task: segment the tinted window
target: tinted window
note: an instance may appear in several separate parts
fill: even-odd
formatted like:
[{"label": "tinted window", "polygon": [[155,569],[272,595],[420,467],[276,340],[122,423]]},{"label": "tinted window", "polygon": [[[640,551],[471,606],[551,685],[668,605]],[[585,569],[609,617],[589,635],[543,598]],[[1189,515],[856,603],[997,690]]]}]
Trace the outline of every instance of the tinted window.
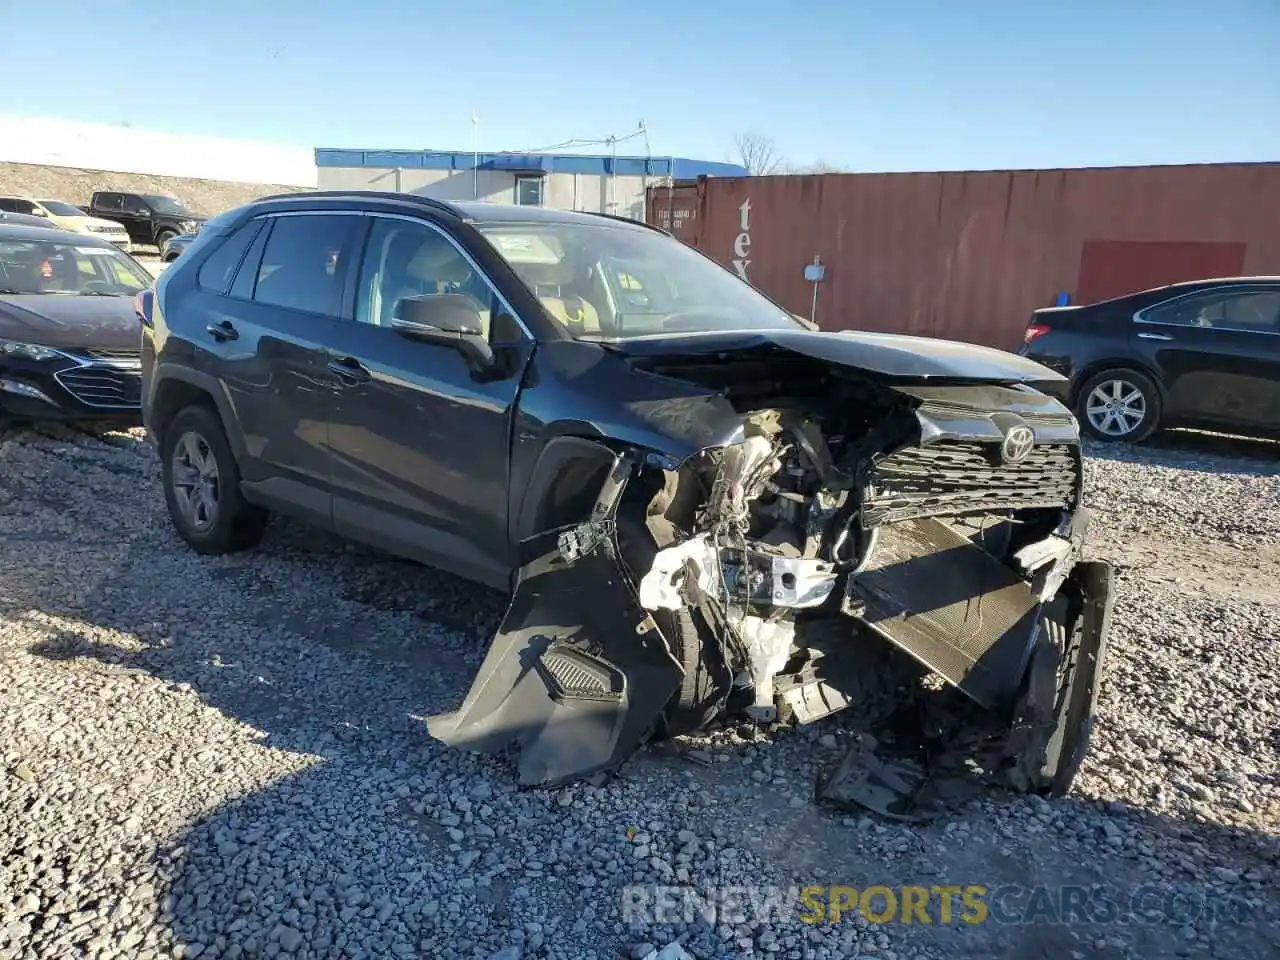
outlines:
[{"label": "tinted window", "polygon": [[1275,331],[1280,314],[1280,289],[1243,288],[1232,291],[1215,291],[1189,296],[1152,307],[1143,314],[1142,319],[1157,323],[1248,331]]},{"label": "tinted window", "polygon": [[230,296],[242,299],[252,299],[255,282],[265,246],[272,231],[272,221],[264,220],[247,254],[243,259],[230,290]]},{"label": "tinted window", "polygon": [[0,198],[0,211],[14,212],[18,212],[13,199],[7,198]]},{"label": "tinted window", "polygon": [[257,234],[263,223],[259,220],[254,220],[243,226],[235,232],[221,241],[201,266],[198,275],[198,284],[202,287],[220,293],[225,292],[245,252]]},{"label": "tinted window", "polygon": [[360,221],[358,217],[338,215],[277,217],[267,241],[258,271],[253,296],[255,301],[307,312],[335,316],[339,314],[344,280],[350,253],[351,234]]},{"label": "tinted window", "polygon": [[6,199],[0,201],[0,208],[12,212],[26,214],[33,214],[35,207],[31,202],[19,199]]},{"label": "tinted window", "polygon": [[362,267],[356,302],[356,319],[360,322],[383,326],[390,325],[397,304],[402,298],[448,294],[463,294],[469,296],[479,311],[487,336],[490,318],[497,307],[496,296],[486,280],[474,271],[470,263],[448,238],[435,229],[405,221],[377,217],[370,232]]},{"label": "tinted window", "polygon": [[99,193],[92,205],[101,209],[112,210],[119,210],[121,207],[121,198],[119,194],[109,193]]}]

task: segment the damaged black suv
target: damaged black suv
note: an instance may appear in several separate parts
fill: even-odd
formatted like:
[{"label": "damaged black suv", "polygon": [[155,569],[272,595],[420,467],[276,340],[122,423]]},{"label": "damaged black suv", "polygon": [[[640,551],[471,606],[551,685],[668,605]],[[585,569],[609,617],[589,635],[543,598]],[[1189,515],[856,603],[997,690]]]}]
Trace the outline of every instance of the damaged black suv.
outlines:
[{"label": "damaged black suv", "polygon": [[160,451],[165,499],[178,533],[198,551],[217,554],[253,545],[271,509],[515,594],[478,677],[457,711],[429,719],[430,734],[449,744],[490,752],[518,746],[521,782],[552,785],[615,767],[647,739],[695,731],[733,713],[762,724],[807,723],[870,697],[906,674],[969,705],[1000,731],[998,768],[1019,788],[1058,794],[1068,787],[1087,745],[1111,603],[1109,567],[1080,559],[1085,524],[1078,426],[1068,410],[1032,385],[1058,376],[1015,354],[932,339],[814,330],[715,263],[656,228],[605,216],[361,192],[321,192],[264,199],[213,219],[141,301],[145,421]]}]

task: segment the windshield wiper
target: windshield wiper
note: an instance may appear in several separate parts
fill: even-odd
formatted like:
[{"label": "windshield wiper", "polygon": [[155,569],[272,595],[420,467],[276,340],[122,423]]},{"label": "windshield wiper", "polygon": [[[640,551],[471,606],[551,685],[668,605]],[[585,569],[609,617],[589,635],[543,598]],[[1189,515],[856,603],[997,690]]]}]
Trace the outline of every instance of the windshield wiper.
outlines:
[{"label": "windshield wiper", "polygon": [[118,297],[129,296],[130,294],[126,292],[115,292],[115,293],[103,291],[92,290],[79,292],[80,296],[93,296]]},{"label": "windshield wiper", "polygon": [[31,291],[25,291],[14,288],[6,287],[0,287],[0,295],[27,295],[33,292]]}]

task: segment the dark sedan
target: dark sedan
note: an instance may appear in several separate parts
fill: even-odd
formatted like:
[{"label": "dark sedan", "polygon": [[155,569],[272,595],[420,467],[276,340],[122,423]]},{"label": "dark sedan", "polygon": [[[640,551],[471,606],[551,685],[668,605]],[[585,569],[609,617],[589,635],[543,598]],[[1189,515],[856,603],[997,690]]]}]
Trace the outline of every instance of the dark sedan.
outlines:
[{"label": "dark sedan", "polygon": [[196,238],[198,234],[182,234],[171,237],[164,242],[160,249],[160,254],[163,261],[170,264],[185,252]]},{"label": "dark sedan", "polygon": [[134,307],[134,297],[151,285],[151,277],[139,264],[105,240],[40,228],[0,224],[0,418],[31,419],[137,419],[140,415],[140,328]]},{"label": "dark sedan", "polygon": [[1035,311],[1027,327],[1020,353],[1068,377],[1066,384],[1048,385],[1074,409],[1084,431],[1098,440],[1141,441],[1161,427],[1190,427],[1280,438],[1280,277],[1243,277],[1174,284],[1088,305],[1047,308]]}]

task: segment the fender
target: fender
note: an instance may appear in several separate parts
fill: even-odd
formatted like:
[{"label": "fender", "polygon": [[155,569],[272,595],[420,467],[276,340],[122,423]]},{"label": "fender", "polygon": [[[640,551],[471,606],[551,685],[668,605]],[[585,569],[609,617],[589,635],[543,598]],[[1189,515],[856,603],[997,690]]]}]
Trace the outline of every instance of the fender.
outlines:
[{"label": "fender", "polygon": [[216,378],[206,373],[181,364],[161,362],[155,367],[144,395],[143,410],[144,424],[154,440],[158,440],[154,430],[156,400],[164,384],[178,382],[209,395],[218,413],[233,453],[238,461],[243,463],[246,451],[245,438],[232,402],[223,384]]}]

